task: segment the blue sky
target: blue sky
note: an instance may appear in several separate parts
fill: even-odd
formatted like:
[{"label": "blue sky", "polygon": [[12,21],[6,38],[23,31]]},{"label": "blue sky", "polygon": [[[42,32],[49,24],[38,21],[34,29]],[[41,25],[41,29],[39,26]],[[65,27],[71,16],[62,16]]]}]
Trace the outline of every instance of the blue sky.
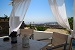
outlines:
[{"label": "blue sky", "polygon": [[[25,17],[24,21],[27,23],[33,22],[31,23],[35,22],[33,23],[38,23],[51,22],[55,22],[56,21],[53,15],[52,14],[48,1],[49,0],[31,0],[31,2]],[[12,7],[13,6],[9,5],[10,0],[0,0],[0,16],[4,16],[4,14],[8,15],[9,17],[12,9]],[[68,17],[72,17],[73,15],[73,1],[75,0],[65,0],[66,8],[67,15]]]}]

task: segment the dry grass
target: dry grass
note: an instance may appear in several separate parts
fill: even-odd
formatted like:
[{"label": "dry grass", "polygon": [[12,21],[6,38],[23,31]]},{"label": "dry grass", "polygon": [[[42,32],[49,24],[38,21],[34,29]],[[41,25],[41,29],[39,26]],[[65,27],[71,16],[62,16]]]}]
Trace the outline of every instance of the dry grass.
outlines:
[{"label": "dry grass", "polygon": [[[44,31],[51,32],[56,32],[64,34],[68,34],[68,31],[63,29],[49,29],[49,28],[46,30]],[[23,29],[28,29],[30,27],[26,27]]]},{"label": "dry grass", "polygon": [[56,32],[64,34],[67,34],[69,32],[67,30],[59,29],[48,29],[45,31],[52,32]]}]

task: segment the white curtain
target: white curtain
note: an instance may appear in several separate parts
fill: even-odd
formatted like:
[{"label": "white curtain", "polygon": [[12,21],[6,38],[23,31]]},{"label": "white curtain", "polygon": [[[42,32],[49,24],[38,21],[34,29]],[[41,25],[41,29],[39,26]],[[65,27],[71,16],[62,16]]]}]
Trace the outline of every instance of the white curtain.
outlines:
[{"label": "white curtain", "polygon": [[74,1],[74,6],[73,10],[74,8],[74,13],[73,24],[73,35],[72,35],[75,39],[75,0]]},{"label": "white curtain", "polygon": [[66,30],[70,30],[70,25],[69,27],[68,19],[66,13],[65,5],[64,0],[48,0],[49,2],[50,7],[55,18],[59,25],[60,25],[63,27],[68,29]]},{"label": "white curtain", "polygon": [[21,25],[26,14],[28,8],[31,0],[13,0],[12,5],[13,6],[12,11],[10,15],[9,21],[10,31],[10,32],[14,31],[18,31]]}]

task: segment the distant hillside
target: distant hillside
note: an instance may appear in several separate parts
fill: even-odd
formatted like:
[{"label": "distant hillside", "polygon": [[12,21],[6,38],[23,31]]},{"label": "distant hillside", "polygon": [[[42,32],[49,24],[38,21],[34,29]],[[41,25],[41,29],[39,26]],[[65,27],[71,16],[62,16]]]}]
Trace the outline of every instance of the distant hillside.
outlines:
[{"label": "distant hillside", "polygon": [[58,23],[56,22],[48,22],[43,24],[54,25],[58,25]]}]

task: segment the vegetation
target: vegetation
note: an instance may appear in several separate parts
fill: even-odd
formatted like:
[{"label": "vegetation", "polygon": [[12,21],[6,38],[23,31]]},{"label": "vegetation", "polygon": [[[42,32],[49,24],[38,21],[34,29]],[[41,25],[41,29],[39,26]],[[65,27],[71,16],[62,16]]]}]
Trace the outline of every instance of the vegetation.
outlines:
[{"label": "vegetation", "polygon": [[32,29],[31,22],[29,25],[25,25],[25,27],[30,27],[28,28]]},{"label": "vegetation", "polygon": [[30,29],[32,29],[31,23],[31,21],[29,25]]},{"label": "vegetation", "polygon": [[42,26],[38,26],[35,28],[39,31],[44,31],[48,28]]},{"label": "vegetation", "polygon": [[[8,21],[4,22],[2,22],[4,21],[0,22],[0,28],[1,26],[0,32],[0,36],[4,36],[9,35],[9,22]],[[0,17],[0,19],[3,19],[5,21],[7,18],[9,21],[9,17],[8,16],[4,14],[4,16]]]},{"label": "vegetation", "polygon": [[71,18],[68,18],[69,24],[71,29],[73,29],[73,17],[69,17]]},{"label": "vegetation", "polygon": [[5,13],[4,16],[5,18],[9,18],[8,17]]}]

